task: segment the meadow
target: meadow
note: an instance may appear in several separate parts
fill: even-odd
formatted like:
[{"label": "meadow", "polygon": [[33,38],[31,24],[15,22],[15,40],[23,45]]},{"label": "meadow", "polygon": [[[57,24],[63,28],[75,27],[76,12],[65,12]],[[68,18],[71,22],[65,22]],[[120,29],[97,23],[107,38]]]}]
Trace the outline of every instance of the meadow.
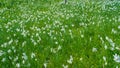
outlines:
[{"label": "meadow", "polygon": [[65,4],[63,0],[0,0],[0,68],[120,68],[120,1],[118,0],[70,0]]}]

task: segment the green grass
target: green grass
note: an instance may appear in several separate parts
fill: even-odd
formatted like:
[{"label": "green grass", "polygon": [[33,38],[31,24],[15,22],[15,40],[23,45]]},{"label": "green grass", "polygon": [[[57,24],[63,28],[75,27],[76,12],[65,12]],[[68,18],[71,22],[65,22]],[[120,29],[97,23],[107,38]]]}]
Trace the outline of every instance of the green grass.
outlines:
[{"label": "green grass", "polygon": [[120,67],[120,1],[118,0],[103,0],[99,1],[95,0],[77,0],[71,1],[73,0],[68,0],[68,4],[64,4],[63,0],[56,1],[52,0],[16,0],[18,1],[12,0],[0,0],[0,68],[46,68],[45,65],[48,68],[99,68],[115,68]]}]

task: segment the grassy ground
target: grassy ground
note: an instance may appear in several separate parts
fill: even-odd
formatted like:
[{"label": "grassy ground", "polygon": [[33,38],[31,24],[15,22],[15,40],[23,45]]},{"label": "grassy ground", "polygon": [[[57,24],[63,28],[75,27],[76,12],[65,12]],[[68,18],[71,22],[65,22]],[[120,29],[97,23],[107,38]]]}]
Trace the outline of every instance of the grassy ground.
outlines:
[{"label": "grassy ground", "polygon": [[59,1],[49,0],[5,0],[0,0],[0,68],[119,68],[120,66],[120,1],[118,0],[103,0],[99,1],[95,0],[73,0],[75,1],[69,0],[67,4],[64,4],[64,1],[60,0]]}]

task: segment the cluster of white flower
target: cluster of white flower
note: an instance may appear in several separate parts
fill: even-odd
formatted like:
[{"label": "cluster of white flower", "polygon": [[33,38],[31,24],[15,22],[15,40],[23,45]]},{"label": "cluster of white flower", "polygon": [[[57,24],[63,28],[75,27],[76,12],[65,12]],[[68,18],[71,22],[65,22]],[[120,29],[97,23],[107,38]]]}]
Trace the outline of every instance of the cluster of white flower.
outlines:
[{"label": "cluster of white flower", "polygon": [[106,40],[109,42],[112,47],[111,46],[111,50],[114,50],[115,48],[115,44],[112,40],[111,38],[110,40],[110,38],[106,36]]},{"label": "cluster of white flower", "polygon": [[114,61],[120,63],[120,56],[118,54],[114,54],[113,57],[114,57]]},{"label": "cluster of white flower", "polygon": [[[74,44],[75,44],[81,47],[82,45],[87,45],[88,42],[88,39],[91,43],[94,42],[94,39],[96,41],[96,38],[90,36],[89,35],[87,36],[87,31],[89,31],[89,28],[92,28],[94,24],[96,27],[101,27],[101,28],[97,28],[101,30],[106,28],[103,28],[103,26],[105,26],[105,23],[102,22],[106,22],[106,20],[108,20],[108,22],[120,22],[120,17],[117,17],[117,16],[110,16],[113,17],[113,18],[110,19],[107,15],[107,14],[105,13],[105,16],[104,16],[104,13],[103,13],[103,16],[101,15],[101,12],[105,12],[105,11],[116,11],[117,8],[119,7],[114,5],[118,4],[118,0],[110,1],[109,0],[103,1],[103,2],[94,2],[94,1],[87,2],[87,1],[80,3],[76,3],[76,4],[72,5],[74,7],[70,9],[67,9],[68,7],[66,7],[71,5],[66,5],[65,7],[67,8],[62,8],[61,10],[60,7],[56,7],[56,4],[53,5],[50,5],[50,8],[49,5],[46,4],[45,7],[47,6],[50,9],[47,11],[46,9],[40,10],[39,9],[36,9],[39,6],[33,7],[33,3],[35,0],[32,0],[31,2],[29,2],[32,6],[26,5],[18,5],[18,9],[9,10],[7,8],[2,8],[0,9],[0,17],[1,20],[0,26],[0,48],[2,49],[0,50],[0,58],[2,63],[10,63],[18,68],[26,66],[27,67],[28,66],[28,67],[33,64],[34,62],[38,64],[39,61],[39,58],[41,58],[41,56],[45,58],[46,57],[46,54],[45,53],[49,53],[49,52],[47,52],[45,50],[50,51],[50,54],[52,53],[54,56],[56,54],[62,53],[62,49],[64,51],[65,47],[67,51],[67,49],[70,50],[66,47],[71,45],[71,49],[74,49]],[[109,36],[105,36],[105,37],[101,35],[102,33],[99,32],[99,30],[95,32],[94,30],[95,34],[98,34],[99,33],[100,35],[98,35],[99,36],[100,42],[98,43],[99,45],[105,45],[103,46],[103,51],[105,49],[106,52],[109,49],[109,47],[111,48],[112,51],[120,50],[119,46],[116,45],[119,44],[119,42],[116,43],[116,39],[115,39]],[[72,65],[74,63],[76,57],[73,58],[73,56],[71,54],[69,58],[67,58],[66,65],[64,65],[64,62],[62,66],[63,68],[68,68],[69,65]],[[116,30],[120,30],[120,25],[117,26],[117,27],[113,28],[110,30],[111,32],[110,33],[118,36],[118,37],[119,31]],[[99,47],[95,46],[93,44],[92,49],[90,48],[91,51],[89,51],[92,52],[92,54],[96,54],[99,53]],[[120,63],[120,56],[118,54],[115,54],[113,55],[113,59],[116,62]],[[104,62],[105,62],[105,65],[109,64],[107,62],[109,58],[105,56],[102,57]],[[47,68],[49,66],[47,62],[41,64],[43,64],[44,68]],[[82,62],[83,61],[83,57],[77,57],[77,58],[80,58],[79,60]],[[9,15],[9,14],[6,13],[12,13],[13,11],[16,11],[16,13],[14,14]],[[64,46],[64,43],[66,43],[67,46]],[[88,49],[86,48],[87,46],[85,46],[85,48],[83,48],[83,52],[85,48]],[[81,41],[85,41],[85,44]],[[11,62],[8,62],[8,58]],[[100,25],[103,24],[102,28]],[[80,8],[80,10],[77,9],[76,8]],[[78,55],[78,53],[75,54],[77,56]],[[109,6],[113,6],[113,7],[109,7]],[[28,7],[32,7],[32,8],[28,8]],[[33,10],[33,8],[37,10]],[[76,2],[73,2],[71,4]],[[61,6],[61,4],[58,5]],[[93,5],[93,6],[90,6],[90,5]],[[1,38],[4,40],[1,40]],[[99,4],[101,4],[100,6]],[[91,32],[91,34],[93,33]],[[95,35],[95,37],[97,36]],[[98,42],[99,40],[97,40]],[[111,45],[109,46],[109,44]],[[64,55],[62,55],[64,57]],[[74,6],[77,6],[77,7]],[[3,17],[2,14],[3,14]],[[95,16],[98,15],[98,16]],[[93,28],[96,29],[96,28]],[[117,41],[118,41],[118,38]],[[42,62],[43,60],[41,61]],[[52,64],[52,61],[51,64]],[[86,34],[85,33],[86,32]],[[102,49],[102,48],[100,50]]]},{"label": "cluster of white flower", "polygon": [[74,63],[73,62],[73,58],[71,54],[69,61],[68,59],[67,62],[70,64]]}]

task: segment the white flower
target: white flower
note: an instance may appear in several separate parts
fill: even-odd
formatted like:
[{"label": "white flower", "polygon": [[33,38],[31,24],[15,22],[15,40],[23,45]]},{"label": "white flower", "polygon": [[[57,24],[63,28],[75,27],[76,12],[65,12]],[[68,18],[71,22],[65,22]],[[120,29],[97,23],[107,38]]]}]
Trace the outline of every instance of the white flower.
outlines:
[{"label": "white flower", "polygon": [[38,44],[34,41],[33,44],[36,45]]},{"label": "white flower", "polygon": [[119,24],[118,29],[120,29],[120,25]]},{"label": "white flower", "polygon": [[34,58],[35,57],[35,53],[32,53],[31,56],[31,58]]},{"label": "white flower", "polygon": [[7,40],[11,39],[9,38],[11,37],[7,37]]},{"label": "white flower", "polygon": [[116,68],[119,68],[117,65]]},{"label": "white flower", "polygon": [[112,51],[116,49],[113,47],[110,48]]},{"label": "white flower", "polygon": [[29,58],[27,56],[24,52],[22,58],[26,60]]},{"label": "white flower", "polygon": [[54,53],[58,52],[57,51],[56,49],[52,48],[51,47],[51,52]]},{"label": "white flower", "polygon": [[120,56],[116,54],[112,56],[114,56],[114,61],[120,63]]},{"label": "white flower", "polygon": [[114,50],[115,44],[112,40],[111,38],[110,40],[110,38],[106,36],[106,40],[109,42],[112,47],[112,50]]},{"label": "white flower", "polygon": [[58,47],[58,51],[63,48],[59,45]]},{"label": "white flower", "polygon": [[82,34],[81,37],[82,38],[85,36]]},{"label": "white flower", "polygon": [[16,31],[19,32],[21,30],[17,28]]},{"label": "white flower", "polygon": [[73,60],[73,57],[71,55],[69,60],[66,61],[70,64],[72,64]]},{"label": "white flower", "polygon": [[4,53],[1,49],[0,51],[0,55],[1,57]]},{"label": "white flower", "polygon": [[13,39],[12,39],[8,42],[9,46],[13,41]]},{"label": "white flower", "polygon": [[6,60],[6,58],[2,58],[2,62],[5,62]]},{"label": "white flower", "polygon": [[103,58],[104,62],[105,60],[105,65],[107,65],[106,57],[104,55]]},{"label": "white flower", "polygon": [[22,63],[25,64],[25,60],[23,60]]},{"label": "white flower", "polygon": [[113,42],[111,38],[110,40],[110,38],[106,36],[106,40],[111,43]]},{"label": "white flower", "polygon": [[39,35],[40,34],[36,33],[36,37],[39,37]]},{"label": "white flower", "polygon": [[69,33],[72,33],[72,31],[73,30],[69,29]]},{"label": "white flower", "polygon": [[72,24],[72,28],[73,27],[76,25]]},{"label": "white flower", "polygon": [[56,40],[55,44],[57,45],[58,43]]},{"label": "white flower", "polygon": [[80,60],[81,61],[84,59],[81,57]]},{"label": "white flower", "polygon": [[64,65],[65,64],[61,65],[64,67],[62,68],[68,68],[68,65]]},{"label": "white flower", "polygon": [[10,49],[6,52],[11,53],[11,49]]},{"label": "white flower", "polygon": [[26,42],[25,40],[22,44],[22,47],[24,47],[26,43]]},{"label": "white flower", "polygon": [[92,39],[90,36],[89,40],[91,41]]},{"label": "white flower", "polygon": [[97,48],[93,47],[92,52],[97,52]]},{"label": "white flower", "polygon": [[100,37],[100,39],[102,42],[103,45],[104,41],[102,37]]},{"label": "white flower", "polygon": [[18,68],[20,68],[20,63],[17,63],[16,66]]},{"label": "white flower", "polygon": [[106,61],[106,57],[104,56],[103,55],[103,60]]},{"label": "white flower", "polygon": [[104,47],[106,51],[107,47],[108,48],[106,44]]},{"label": "white flower", "polygon": [[42,64],[44,65],[44,68],[47,68],[47,63]]},{"label": "white flower", "polygon": [[16,56],[16,59],[15,57],[13,61],[16,62],[18,60],[18,56]]},{"label": "white flower", "polygon": [[112,33],[116,34],[118,32],[114,29],[112,29]]},{"label": "white flower", "polygon": [[8,57],[11,61],[12,57],[11,56]]},{"label": "white flower", "polygon": [[120,48],[118,47],[114,47],[118,50],[120,50]]},{"label": "white flower", "polygon": [[105,66],[106,65],[109,63],[105,62]]}]

